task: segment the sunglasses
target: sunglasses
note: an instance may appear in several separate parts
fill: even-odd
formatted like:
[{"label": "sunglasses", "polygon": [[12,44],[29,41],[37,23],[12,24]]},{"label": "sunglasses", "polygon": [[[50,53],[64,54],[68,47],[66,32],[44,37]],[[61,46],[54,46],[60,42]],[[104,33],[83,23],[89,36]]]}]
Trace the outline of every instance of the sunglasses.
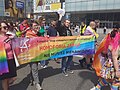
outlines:
[{"label": "sunglasses", "polygon": [[39,26],[33,26],[34,29],[39,29],[41,27]]},{"label": "sunglasses", "polygon": [[69,24],[71,23],[67,21],[64,23]]},{"label": "sunglasses", "polygon": [[8,26],[3,26],[0,28],[8,29]]}]

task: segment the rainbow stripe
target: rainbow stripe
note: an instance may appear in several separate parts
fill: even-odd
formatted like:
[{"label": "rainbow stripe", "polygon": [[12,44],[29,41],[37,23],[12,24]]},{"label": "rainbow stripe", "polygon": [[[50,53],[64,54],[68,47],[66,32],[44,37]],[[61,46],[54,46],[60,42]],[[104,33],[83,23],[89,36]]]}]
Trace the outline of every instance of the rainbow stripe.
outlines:
[{"label": "rainbow stripe", "polygon": [[33,38],[27,39],[29,38],[19,38],[13,41],[13,48],[15,52],[15,54],[18,60],[19,64],[23,64],[31,62],[35,62],[38,61],[51,59],[55,58],[59,58],[67,56],[76,55],[87,55],[94,54],[95,52],[95,40],[93,36],[68,36],[64,37],[52,37],[48,38],[44,37]]},{"label": "rainbow stripe", "polygon": [[107,49],[108,45],[106,44],[109,44],[108,39],[109,39],[109,35],[106,35],[102,41],[101,42],[94,56],[93,67],[95,69],[97,76],[100,76],[100,71],[102,67],[99,55],[100,55],[101,52]]},{"label": "rainbow stripe", "polygon": [[9,72],[8,67],[7,59],[5,50],[4,45],[4,43],[2,42],[0,42],[0,75],[4,73],[5,73]]}]

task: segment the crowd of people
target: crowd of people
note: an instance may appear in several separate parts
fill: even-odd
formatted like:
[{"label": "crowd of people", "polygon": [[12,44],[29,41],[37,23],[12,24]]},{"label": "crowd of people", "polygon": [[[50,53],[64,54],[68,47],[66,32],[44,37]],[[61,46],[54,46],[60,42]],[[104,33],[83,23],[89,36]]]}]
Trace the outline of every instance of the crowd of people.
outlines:
[{"label": "crowd of people", "polygon": [[[21,23],[20,24],[16,23],[14,24],[11,22],[1,21],[0,24],[0,42],[3,42],[5,47],[9,69],[9,73],[7,73],[0,75],[0,80],[2,80],[2,86],[3,90],[9,90],[9,84],[13,83],[16,79],[17,75],[16,70],[16,66],[11,44],[11,40],[15,38],[24,37],[31,38],[43,36],[41,37],[47,37],[66,36],[73,36],[73,33],[71,29],[70,28],[70,20],[66,19],[63,22],[61,21],[63,16],[59,14],[59,18],[57,22],[56,20],[51,20],[51,24],[47,30],[44,29],[46,29],[45,26],[46,21],[44,17],[41,17],[37,20],[31,20],[31,22],[30,22],[26,19]],[[87,67],[87,69],[91,70],[95,70],[98,76],[100,77],[99,82],[96,86],[91,89],[92,90],[99,90],[103,87],[101,86],[110,85],[111,89],[112,90],[118,90],[120,78],[119,57],[119,40],[120,36],[119,31],[119,26],[117,25],[118,26],[114,27],[113,31],[108,34],[105,39],[106,40],[105,45],[104,43],[101,53],[100,51],[101,59],[100,57],[100,62],[104,62],[99,69],[99,75],[97,71],[99,66],[94,66],[95,61],[94,55],[85,55],[83,59],[78,61],[80,62],[80,65],[81,67],[85,66],[83,64],[85,63]],[[46,60],[42,60],[44,61],[37,62],[33,62],[29,63],[31,72],[31,77],[30,77],[32,82],[35,86],[37,90],[42,90],[42,86],[41,88],[38,72],[38,66],[40,62],[40,64],[42,68],[47,68],[47,65]],[[79,32],[79,36],[84,36],[93,35],[95,38],[96,45],[98,45],[97,43],[97,39],[99,36],[96,32],[96,25],[95,21],[91,21],[89,25],[87,26],[84,21],[83,23],[82,21]],[[69,76],[69,72],[71,74],[75,73],[71,70],[71,65],[73,58],[73,56],[69,56],[65,57],[62,57],[61,60],[61,71],[65,77]],[[105,70],[110,67],[106,67],[110,64],[112,69],[109,70],[114,70],[114,77],[110,78],[106,75],[110,76],[112,74],[110,73],[109,74],[107,73],[112,71],[105,71]],[[57,62],[57,59],[54,60]],[[101,72],[105,72],[106,73],[101,73]],[[96,46],[99,47],[101,46]],[[47,35],[46,33],[47,31]],[[104,57],[104,61],[103,59]]]}]

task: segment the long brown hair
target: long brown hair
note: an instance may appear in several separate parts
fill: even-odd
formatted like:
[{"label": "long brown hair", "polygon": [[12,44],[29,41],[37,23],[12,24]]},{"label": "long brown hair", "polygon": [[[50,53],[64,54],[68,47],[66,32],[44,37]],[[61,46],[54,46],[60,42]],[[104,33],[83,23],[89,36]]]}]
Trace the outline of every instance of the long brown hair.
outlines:
[{"label": "long brown hair", "polygon": [[6,21],[0,21],[0,31],[2,26],[1,27],[1,23],[5,23],[8,27],[8,25]]},{"label": "long brown hair", "polygon": [[38,20],[39,24],[43,23],[41,22],[46,20],[45,19],[44,17],[40,17]]}]

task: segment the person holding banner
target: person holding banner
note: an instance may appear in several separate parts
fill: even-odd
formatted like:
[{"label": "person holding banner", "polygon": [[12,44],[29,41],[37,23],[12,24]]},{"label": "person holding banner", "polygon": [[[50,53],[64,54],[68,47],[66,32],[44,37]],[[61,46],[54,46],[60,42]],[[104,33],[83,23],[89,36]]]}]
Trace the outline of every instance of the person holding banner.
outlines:
[{"label": "person holding banner", "polygon": [[[87,35],[94,35],[95,36],[95,40],[96,39],[100,36],[95,32],[94,28],[96,28],[96,23],[93,21],[91,21],[89,25],[86,29],[84,33],[85,37]],[[93,70],[91,64],[90,64],[92,57],[92,55],[87,55],[86,57],[85,55],[86,59],[87,67],[89,70]],[[98,41],[96,41],[96,42],[97,42]]]},{"label": "person holding banner", "polygon": [[[51,23],[50,27],[48,28],[47,35],[51,36],[49,37],[54,37],[58,36],[58,34],[56,28],[56,23],[58,23],[54,20],[52,20]],[[56,63],[60,63],[60,59],[56,58],[54,59]]]},{"label": "person holding banner", "polygon": [[[32,62],[31,64],[30,62],[31,74],[32,84],[35,84],[37,90],[42,90],[42,89],[39,83],[40,83],[38,73],[38,62]],[[38,33],[40,27],[37,22],[33,21],[35,22],[32,22],[31,26],[32,24],[32,26],[31,30],[27,31],[26,33],[26,37],[29,38],[38,37],[37,33]]]},{"label": "person holding banner", "polygon": [[[45,32],[45,18],[44,17],[40,17],[39,20],[40,28],[37,34],[39,36],[40,36],[44,37],[45,35],[44,36]],[[41,67],[43,68],[47,68],[46,61],[47,60],[42,60],[44,61],[40,61]]]},{"label": "person holding banner", "polygon": [[56,23],[56,22],[57,21],[53,20],[52,19],[50,27],[48,28],[47,35],[52,36],[50,37],[54,37],[57,36]]},{"label": "person holding banner", "polygon": [[[65,24],[61,25],[61,20],[63,15],[61,14],[59,14],[59,20],[57,24],[57,27],[56,28],[60,36],[72,36],[72,33],[70,29],[69,30],[70,25],[70,21],[66,19],[65,21],[64,19],[64,23]],[[62,60],[61,64],[62,72],[65,76],[68,76],[68,72],[72,74],[73,74],[73,72],[70,68],[71,63],[73,58],[73,56],[69,56],[67,57],[63,57]]]},{"label": "person holding banner", "polygon": [[[1,60],[2,58],[6,59],[5,58],[7,59],[9,72],[1,74],[0,75],[0,80],[2,80],[2,86],[3,90],[9,90],[9,84],[12,84],[16,78],[15,78],[17,75],[16,71],[16,67],[13,53],[11,43],[12,45],[11,40],[14,36],[9,36],[6,34],[8,30],[8,26],[7,23],[2,21],[1,23],[0,21],[0,42],[3,43],[4,43],[4,48],[6,53],[6,57],[2,56],[1,58],[0,56]],[[6,68],[3,68],[4,71]],[[2,52],[1,50],[0,52]]]},{"label": "person holding banner", "polygon": [[101,90],[102,87],[105,86],[109,85],[111,89],[112,90],[118,90],[118,86],[120,86],[120,62],[119,58],[120,54],[120,47],[119,49],[120,43],[120,33],[116,30],[114,30],[104,38],[101,43],[94,57],[93,66],[96,72],[97,76],[99,76],[99,81],[97,85],[91,89],[89,90]]}]

